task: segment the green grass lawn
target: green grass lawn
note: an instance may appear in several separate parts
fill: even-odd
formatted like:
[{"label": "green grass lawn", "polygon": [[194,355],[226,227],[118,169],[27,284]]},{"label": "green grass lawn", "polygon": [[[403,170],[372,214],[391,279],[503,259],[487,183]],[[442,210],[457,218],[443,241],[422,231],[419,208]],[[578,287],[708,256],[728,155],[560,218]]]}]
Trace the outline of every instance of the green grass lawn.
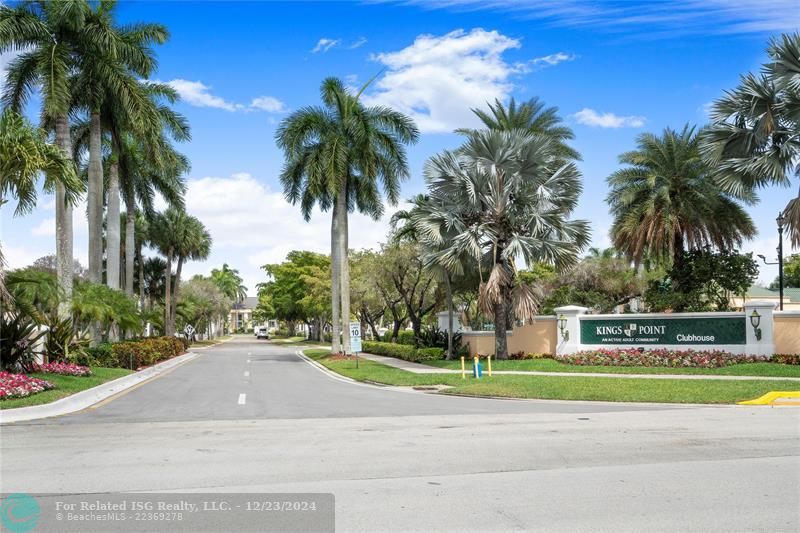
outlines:
[{"label": "green grass lawn", "polygon": [[32,373],[31,376],[49,381],[54,384],[56,388],[22,398],[18,398],[0,401],[0,409],[6,409],[45,404],[93,387],[114,379],[130,374],[131,370],[119,368],[113,368],[91,367],[93,375],[88,377],[66,376],[44,373]]},{"label": "green grass lawn", "polygon": [[[710,369],[700,368],[641,367],[601,366],[584,366],[572,365],[547,358],[543,359],[507,360],[492,360],[492,370],[538,371],[547,372],[561,372],[584,373],[590,372],[625,374],[692,374],[782,377],[800,377],[800,365],[789,365],[773,363],[747,363],[732,365],[727,367]],[[460,369],[460,360],[447,361],[443,360],[425,362],[426,365],[449,369]],[[471,360],[467,360],[467,365],[471,365]],[[486,366],[484,359],[481,365]]]},{"label": "green grass lawn", "polygon": [[745,381],[645,379],[543,376],[497,375],[477,380],[468,375],[465,380],[458,374],[415,374],[367,360],[359,360],[358,369],[354,360],[331,360],[326,358],[328,350],[310,349],[303,353],[334,371],[357,380],[403,386],[421,386],[444,385],[452,387],[446,390],[446,394],[570,400],[594,400],[632,402],[709,403],[728,404],[755,398],[774,390],[800,390],[800,383],[785,381],[766,381],[754,379]]},{"label": "green grass lawn", "polygon": [[330,346],[330,342],[323,342],[308,340],[301,336],[294,336],[296,337],[280,338],[275,338],[270,341],[275,344],[284,345],[296,344],[301,345],[324,346]]}]

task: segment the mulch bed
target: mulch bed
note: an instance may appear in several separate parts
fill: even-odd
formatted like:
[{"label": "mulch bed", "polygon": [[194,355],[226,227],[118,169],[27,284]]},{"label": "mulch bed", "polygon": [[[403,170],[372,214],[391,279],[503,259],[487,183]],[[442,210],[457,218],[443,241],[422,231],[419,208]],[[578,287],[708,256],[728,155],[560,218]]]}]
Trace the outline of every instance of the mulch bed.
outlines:
[{"label": "mulch bed", "polygon": [[332,353],[324,357],[326,360],[341,361],[354,361],[357,357],[350,355],[350,356],[340,353]]}]

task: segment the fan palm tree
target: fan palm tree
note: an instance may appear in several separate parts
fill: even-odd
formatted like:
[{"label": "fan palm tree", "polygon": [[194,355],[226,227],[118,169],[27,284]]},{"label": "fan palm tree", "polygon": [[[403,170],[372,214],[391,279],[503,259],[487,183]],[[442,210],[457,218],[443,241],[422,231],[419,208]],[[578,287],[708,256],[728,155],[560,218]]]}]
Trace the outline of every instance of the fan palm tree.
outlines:
[{"label": "fan palm tree", "polygon": [[[498,358],[508,358],[506,333],[512,316],[523,322],[532,320],[536,313],[539,297],[533,287],[521,283],[517,276],[515,262],[519,257],[529,265],[542,261],[562,269],[574,265],[578,254],[588,243],[589,231],[587,221],[569,219],[582,189],[580,173],[574,163],[564,163],[559,143],[546,137],[519,130],[506,131],[482,130],[468,133],[466,144],[456,152],[446,151],[430,159],[424,169],[430,197],[414,211],[412,222],[417,234],[437,248],[431,252],[431,259],[449,272],[460,274],[466,261],[472,261],[481,271],[479,302],[485,314],[495,319],[495,353]],[[488,279],[483,278],[484,271],[488,271]]]},{"label": "fan palm tree", "polygon": [[[45,173],[44,190],[49,192],[54,190],[59,184],[64,188],[65,197],[71,206],[83,190],[83,184],[77,177],[71,160],[56,146],[48,143],[44,131],[35,129],[27,120],[9,109],[0,115],[0,208],[4,205],[9,197],[16,199],[17,203],[14,214],[19,216],[29,212],[35,207],[37,195],[37,183],[40,173]],[[7,296],[3,278],[4,266],[2,251],[0,248],[0,300]]]},{"label": "fan palm tree", "polygon": [[[9,65],[3,98],[4,104],[17,111],[22,110],[36,87],[42,87],[41,108],[44,125],[55,132],[55,144],[70,158],[72,153],[69,125],[71,90],[69,83],[69,76],[76,66],[76,57],[77,34],[83,30],[90,9],[88,3],[63,0],[54,0],[49,2],[23,2],[13,7],[0,5],[0,53],[15,51],[20,53]],[[65,318],[70,316],[70,300],[72,296],[73,241],[72,220],[72,207],[66,185],[68,178],[55,182],[57,279],[63,291],[64,299],[60,306],[60,317]]]},{"label": "fan palm tree", "polygon": [[[792,33],[772,40],[768,51],[771,61],[763,65],[761,75],[747,74],[741,78],[739,86],[714,103],[711,114],[713,123],[703,134],[702,152],[715,170],[715,177],[725,191],[735,197],[752,200],[751,190],[771,185],[791,187],[791,175],[800,176],[800,33]],[[800,192],[797,198],[792,198],[780,214],[786,221],[793,246],[800,246]]]},{"label": "fan palm tree", "polygon": [[[357,209],[377,219],[384,213],[379,181],[389,202],[394,205],[398,200],[399,183],[409,175],[404,145],[415,142],[419,134],[412,120],[403,114],[384,107],[364,107],[359,98],[370,82],[354,95],[337,78],[328,78],[321,85],[322,105],[302,108],[285,119],[276,132],[276,143],[284,151],[286,161],[280,177],[285,195],[292,204],[299,203],[304,217],[308,221],[315,204],[325,211],[332,208],[331,235],[333,349],[350,352],[349,328],[341,326],[350,319],[350,301],[348,251],[348,212]],[[339,331],[343,331],[343,346],[340,346]]]},{"label": "fan palm tree", "polygon": [[680,267],[685,251],[710,246],[726,250],[738,247],[746,239],[753,237],[756,232],[753,222],[742,206],[715,181],[709,168],[700,156],[698,138],[694,129],[686,126],[679,132],[666,128],[660,137],[646,132],[637,138],[637,149],[620,155],[620,162],[629,166],[613,173],[607,180],[611,189],[607,198],[613,220],[611,236],[614,247],[638,265],[645,257],[663,264]]}]

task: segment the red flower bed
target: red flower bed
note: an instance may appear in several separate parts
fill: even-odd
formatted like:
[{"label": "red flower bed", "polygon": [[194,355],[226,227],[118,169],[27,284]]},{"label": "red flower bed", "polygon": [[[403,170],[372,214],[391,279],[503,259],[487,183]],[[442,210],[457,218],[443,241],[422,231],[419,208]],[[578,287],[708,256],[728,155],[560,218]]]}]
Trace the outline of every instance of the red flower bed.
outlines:
[{"label": "red flower bed", "polygon": [[735,364],[768,361],[768,358],[761,356],[749,356],[720,351],[673,350],[663,349],[646,350],[632,349],[601,349],[597,350],[589,350],[558,356],[557,360],[569,364],[589,366],[634,366],[657,367],[674,367],[718,368]]},{"label": "red flower bed", "polygon": [[53,384],[47,381],[22,374],[14,374],[4,371],[0,373],[0,400],[24,397],[46,390],[54,388]]},{"label": "red flower bed", "polygon": [[72,363],[55,362],[34,365],[34,371],[48,373],[71,376],[79,376],[83,377],[92,375],[91,371],[87,366],[83,366]]}]

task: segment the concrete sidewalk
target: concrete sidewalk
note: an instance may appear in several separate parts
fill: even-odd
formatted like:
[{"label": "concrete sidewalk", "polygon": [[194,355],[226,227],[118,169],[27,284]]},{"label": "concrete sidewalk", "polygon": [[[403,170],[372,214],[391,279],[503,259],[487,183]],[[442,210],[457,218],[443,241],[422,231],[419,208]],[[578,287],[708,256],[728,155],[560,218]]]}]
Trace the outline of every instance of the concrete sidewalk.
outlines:
[{"label": "concrete sidewalk", "polygon": [[[557,376],[564,377],[599,377],[640,379],[675,379],[698,380],[722,380],[739,381],[758,380],[781,381],[791,381],[800,382],[800,377],[748,376],[711,375],[707,374],[618,374],[614,373],[562,372],[523,371],[515,370],[493,370],[492,374],[503,375]],[[359,357],[417,374],[460,374],[461,370],[438,368],[390,357],[361,353]],[[467,372],[471,374],[471,365],[467,365]],[[484,375],[487,372],[484,364]]]}]

